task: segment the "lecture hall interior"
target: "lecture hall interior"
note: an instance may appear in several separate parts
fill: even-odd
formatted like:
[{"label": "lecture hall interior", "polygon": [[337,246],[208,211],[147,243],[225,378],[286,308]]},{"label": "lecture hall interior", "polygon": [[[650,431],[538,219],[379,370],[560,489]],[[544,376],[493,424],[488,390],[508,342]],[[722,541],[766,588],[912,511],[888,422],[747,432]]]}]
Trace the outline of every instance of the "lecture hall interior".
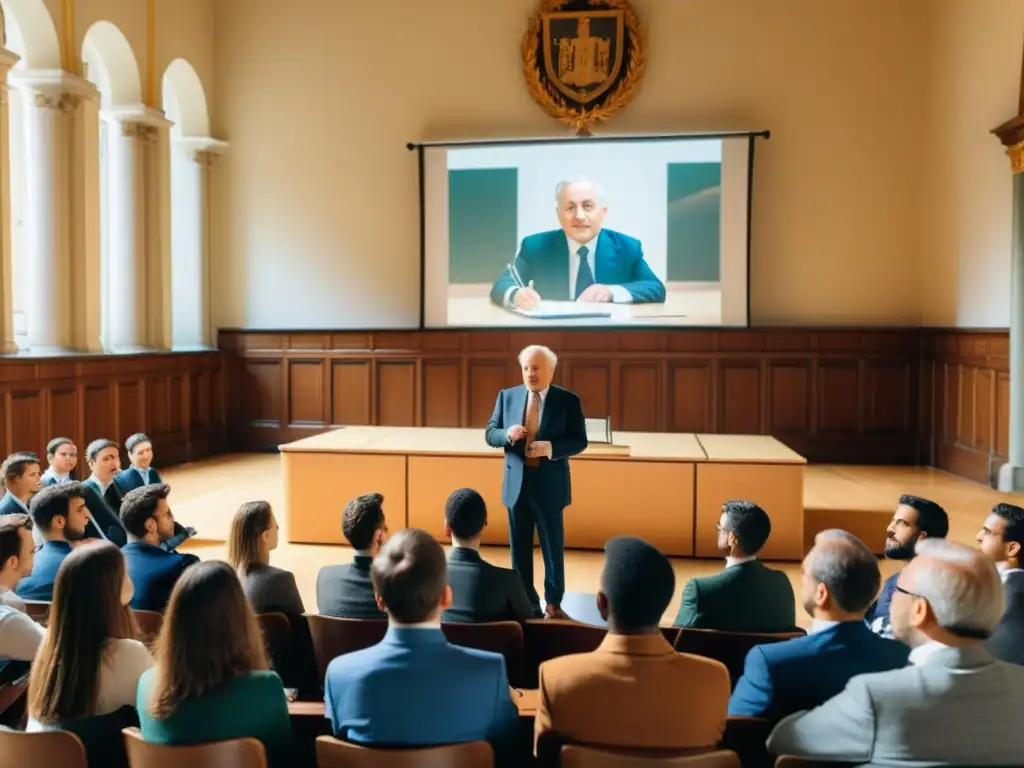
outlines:
[{"label": "lecture hall interior", "polygon": [[[354,560],[340,528],[344,506],[358,493],[383,492],[388,529],[424,528],[445,545],[445,497],[461,485],[475,487],[489,503],[483,554],[496,565],[511,566],[500,453],[483,442],[498,391],[522,382],[517,355],[527,345],[546,345],[559,356],[553,383],[578,394],[588,419],[607,419],[611,444],[572,461],[574,503],[565,510],[566,593],[585,603],[600,589],[604,541],[619,535],[644,537],[670,556],[676,588],[661,625],[671,628],[687,580],[722,570],[715,529],[724,500],[744,497],[762,504],[775,523],[763,558],[787,574],[797,596],[796,629],[813,627],[800,602],[800,562],[821,530],[842,527],[877,554],[883,580],[901,565],[884,557],[886,528],[903,493],[934,499],[949,513],[949,539],[971,545],[993,504],[1024,504],[1024,173],[1024,6],[1019,0],[594,0],[593,7],[628,10],[626,27],[588,21],[578,34],[598,38],[588,69],[617,95],[642,44],[642,75],[626,103],[580,133],[538,102],[523,37],[544,8],[580,11],[588,0],[0,0],[0,438],[6,455],[27,450],[44,458],[50,439],[64,435],[78,445],[78,480],[87,477],[85,448],[93,439],[147,434],[176,519],[198,532],[179,549],[205,560],[226,559],[232,516],[245,501],[268,500],[280,529],[272,564],[293,573],[307,613],[316,613],[319,569]],[[610,304],[611,322],[536,320],[484,298],[497,277],[454,252],[490,241],[513,246],[493,256],[511,271],[534,204],[523,191],[541,184],[545,212],[552,192],[537,152],[612,147],[601,158],[612,224],[642,229],[647,259],[669,289],[664,307]],[[718,142],[722,257],[698,292],[715,321],[668,322],[697,279],[673,248],[673,164],[668,171],[668,235],[648,234],[645,181],[610,154],[643,151],[644,142],[615,144],[615,137],[682,143]],[[517,184],[494,189],[506,210],[493,211],[476,191],[504,160],[521,158]],[[547,20],[536,29],[552,83],[581,48],[548,43]],[[590,86],[584,71],[547,89],[563,105]],[[453,253],[435,278],[436,222],[442,207],[452,228],[438,237]],[[448,148],[449,172],[441,181],[429,176]],[[439,322],[430,320],[435,283],[441,287]],[[545,571],[538,547],[533,577],[540,591]],[[729,311],[729,280],[743,296]]]}]

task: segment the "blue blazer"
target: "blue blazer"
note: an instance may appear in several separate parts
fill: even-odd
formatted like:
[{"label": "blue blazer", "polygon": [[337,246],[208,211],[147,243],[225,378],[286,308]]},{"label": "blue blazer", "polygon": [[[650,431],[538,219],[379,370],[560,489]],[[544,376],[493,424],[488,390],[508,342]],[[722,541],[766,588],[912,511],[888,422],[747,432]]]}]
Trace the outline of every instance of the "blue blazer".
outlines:
[{"label": "blue blazer", "polygon": [[[584,417],[580,400],[576,394],[552,384],[546,396],[536,439],[552,442],[552,459],[542,459],[537,474],[538,493],[550,506],[562,509],[571,503],[571,485],[568,459],[586,449],[588,442]],[[524,424],[527,390],[524,384],[499,392],[494,410],[485,432],[486,442],[492,447],[504,449],[505,457],[502,498],[503,504],[510,508],[515,506],[521,491],[525,462],[526,439],[508,445],[507,428]]]},{"label": "blue blazer", "polygon": [[12,514],[27,514],[26,510],[12,494],[8,490],[0,500],[0,516]]},{"label": "blue blazer", "polygon": [[777,720],[795,712],[813,709],[844,690],[849,679],[860,674],[892,670],[906,666],[910,648],[902,643],[882,638],[872,633],[864,621],[843,622],[825,630],[783,642],[754,646],[746,657],[744,672],[729,701],[728,716],[759,717]]},{"label": "blue blazer", "polygon": [[[594,278],[596,283],[607,285],[620,285],[630,292],[634,303],[661,303],[665,301],[665,287],[644,260],[641,241],[610,229],[602,229],[597,240],[594,257]],[[523,239],[514,264],[524,284],[534,281],[534,287],[543,299],[556,300],[574,300],[576,296],[570,296],[570,264],[569,249],[564,231],[557,229],[528,236]],[[492,286],[491,301],[502,307],[506,292],[517,284],[507,269]]]},{"label": "blue blazer", "polygon": [[890,615],[890,606],[893,594],[901,571],[898,571],[886,579],[875,602],[867,612],[866,619],[873,632],[887,638],[892,638]]},{"label": "blue blazer", "polygon": [[185,569],[200,560],[195,555],[172,552],[143,541],[132,541],[122,547],[128,573],[134,585],[134,595],[129,606],[135,610],[164,611],[173,588],[178,578]]},{"label": "blue blazer", "polygon": [[519,731],[518,714],[510,694],[504,658],[500,654],[450,645],[440,629],[391,627],[380,644],[335,658],[328,666],[325,681],[326,714],[338,739],[360,744],[398,747],[427,746],[485,740],[493,745],[496,753],[514,750]]},{"label": "blue blazer", "polygon": [[[145,486],[142,476],[134,467],[130,467],[119,472],[114,478],[114,482],[122,496],[133,490]],[[149,484],[161,484],[163,481],[156,469],[151,467],[149,471]]]},{"label": "blue blazer", "polygon": [[71,551],[71,545],[65,541],[51,541],[47,540],[35,555],[32,573],[19,581],[15,590],[16,594],[24,600],[51,601],[54,584],[58,569],[65,558]]}]

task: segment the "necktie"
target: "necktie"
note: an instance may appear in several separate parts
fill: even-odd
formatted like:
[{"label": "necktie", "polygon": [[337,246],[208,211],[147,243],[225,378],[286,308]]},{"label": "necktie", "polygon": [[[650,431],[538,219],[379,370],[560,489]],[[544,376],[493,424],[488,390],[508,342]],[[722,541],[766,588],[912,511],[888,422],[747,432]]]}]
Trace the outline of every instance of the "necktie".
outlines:
[{"label": "necktie", "polygon": [[595,280],[587,259],[590,250],[585,246],[581,246],[577,252],[579,259],[579,263],[575,289],[575,294],[574,299],[576,299],[590,286],[594,284]]},{"label": "necktie", "polygon": [[[527,447],[535,441],[539,426],[540,394],[531,391],[528,395],[528,400],[524,425],[527,433],[525,446]],[[526,460],[526,466],[539,466],[540,462],[539,458],[528,458]]]}]

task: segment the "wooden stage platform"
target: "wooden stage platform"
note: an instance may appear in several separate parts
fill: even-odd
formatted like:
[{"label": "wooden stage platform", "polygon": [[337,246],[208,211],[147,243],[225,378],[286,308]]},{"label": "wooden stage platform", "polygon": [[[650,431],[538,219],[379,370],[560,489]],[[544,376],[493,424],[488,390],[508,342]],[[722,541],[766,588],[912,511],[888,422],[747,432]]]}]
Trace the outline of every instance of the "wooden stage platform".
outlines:
[{"label": "wooden stage platform", "polygon": [[[594,443],[571,461],[573,502],[565,511],[565,535],[567,548],[601,550],[608,539],[621,534],[638,535],[672,556],[717,557],[717,527],[725,500],[749,498],[770,513],[774,529],[764,551],[764,557],[796,561],[803,555],[803,496],[805,459],[770,436],[623,432],[614,435],[615,445]],[[344,543],[336,517],[323,513],[321,480],[329,477],[343,498],[376,491],[384,495],[389,528],[421,527],[443,541],[443,511],[446,498],[458,487],[474,487],[483,495],[494,519],[484,532],[484,544],[508,545],[508,531],[501,499],[504,452],[487,446],[481,429],[374,427],[345,427],[281,446],[282,474],[288,541],[295,543]]]}]

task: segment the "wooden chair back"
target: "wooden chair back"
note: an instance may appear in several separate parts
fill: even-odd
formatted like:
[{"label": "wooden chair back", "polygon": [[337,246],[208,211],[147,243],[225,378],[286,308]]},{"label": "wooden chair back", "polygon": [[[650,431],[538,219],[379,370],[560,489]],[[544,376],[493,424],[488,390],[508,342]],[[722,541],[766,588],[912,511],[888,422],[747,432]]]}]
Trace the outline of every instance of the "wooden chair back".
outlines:
[{"label": "wooden chair back", "polygon": [[317,768],[492,768],[494,764],[493,750],[487,742],[479,741],[460,744],[414,749],[374,749],[343,742],[330,736],[321,736],[316,739]]},{"label": "wooden chair back", "polygon": [[606,629],[572,621],[539,619],[526,621],[523,625],[525,651],[524,688],[537,688],[540,664],[550,659],[572,654],[592,652],[597,649],[607,632]]},{"label": "wooden chair back", "polygon": [[143,740],[137,728],[126,728],[123,732],[129,761],[131,768],[180,768],[184,766],[191,768],[267,768],[266,754],[262,743],[252,738],[247,738],[185,746],[173,746],[149,743]]},{"label": "wooden chair back", "polygon": [[323,680],[326,673],[326,669],[331,660],[340,655],[372,646],[384,639],[388,625],[386,620],[368,620],[352,619],[306,614],[307,620],[317,664],[319,679]]},{"label": "wooden chair back", "polygon": [[58,730],[29,733],[4,729],[0,729],[0,768],[19,768],[57,766],[61,768],[89,768],[85,749],[80,739],[72,733]]},{"label": "wooden chair back", "polygon": [[289,618],[285,614],[277,612],[257,614],[256,619],[263,635],[269,657],[276,668],[282,661],[286,660],[291,650],[292,632]]},{"label": "wooden chair back", "polygon": [[441,628],[449,642],[458,646],[500,653],[505,659],[509,684],[513,687],[524,687],[522,671],[524,648],[524,638],[522,626],[516,621],[504,621],[487,623],[444,623]]},{"label": "wooden chair back", "polygon": [[695,754],[675,755],[665,755],[643,754],[642,751],[601,749],[579,745],[566,745],[561,749],[560,768],[741,768],[740,758],[734,752],[726,750]]},{"label": "wooden chair back", "polygon": [[832,762],[788,755],[784,755],[777,758],[775,764],[775,768],[850,768],[861,763],[843,762]]},{"label": "wooden chair back", "polygon": [[714,659],[723,663],[728,669],[733,689],[742,675],[747,654],[755,645],[780,642],[805,635],[803,630],[777,634],[743,633],[704,629],[680,628],[674,647],[677,652],[682,652]]},{"label": "wooden chair back", "polygon": [[52,604],[50,601],[24,601],[26,607],[25,611],[27,615],[35,621],[45,626],[48,622],[49,614]]}]

